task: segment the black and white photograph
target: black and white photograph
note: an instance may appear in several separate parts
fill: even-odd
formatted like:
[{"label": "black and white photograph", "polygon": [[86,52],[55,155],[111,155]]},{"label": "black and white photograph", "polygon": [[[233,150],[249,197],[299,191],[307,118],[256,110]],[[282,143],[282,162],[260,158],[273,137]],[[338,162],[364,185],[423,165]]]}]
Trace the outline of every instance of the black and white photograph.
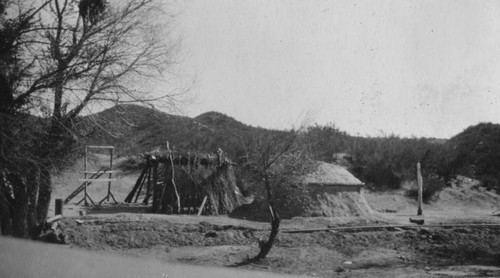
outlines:
[{"label": "black and white photograph", "polygon": [[0,278],[128,277],[132,278],[233,277],[500,277],[500,1],[494,0],[0,0]]}]

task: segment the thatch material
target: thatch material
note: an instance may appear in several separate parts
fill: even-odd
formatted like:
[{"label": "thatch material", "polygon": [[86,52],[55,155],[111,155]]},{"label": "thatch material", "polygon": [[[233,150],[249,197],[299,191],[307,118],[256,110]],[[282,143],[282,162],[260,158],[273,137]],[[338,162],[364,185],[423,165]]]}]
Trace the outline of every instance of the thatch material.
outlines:
[{"label": "thatch material", "polygon": [[208,178],[203,181],[202,185],[202,189],[208,197],[208,203],[206,207],[207,211],[211,214],[219,215],[222,214],[228,214],[238,207],[243,204],[243,197],[239,189],[236,185],[236,179],[232,164],[228,163],[224,163],[215,170]]},{"label": "thatch material", "polygon": [[[229,213],[242,204],[243,198],[237,185],[232,162],[227,159],[220,149],[217,154],[172,153],[163,153],[157,152],[144,155],[147,161],[146,166],[126,201],[130,202],[135,194],[137,198],[143,189],[141,184],[147,181],[147,192],[152,192],[153,206],[153,212],[170,213],[198,213],[205,197],[207,200],[202,209],[204,214],[220,215]],[[149,195],[145,196],[144,203],[148,203]]]},{"label": "thatch material", "polygon": [[349,185],[360,186],[364,184],[351,174],[347,169],[342,166],[336,164],[332,164],[323,162],[318,162],[317,169],[313,172],[307,175],[303,179],[303,183],[308,185],[317,184],[332,186],[339,185]]}]

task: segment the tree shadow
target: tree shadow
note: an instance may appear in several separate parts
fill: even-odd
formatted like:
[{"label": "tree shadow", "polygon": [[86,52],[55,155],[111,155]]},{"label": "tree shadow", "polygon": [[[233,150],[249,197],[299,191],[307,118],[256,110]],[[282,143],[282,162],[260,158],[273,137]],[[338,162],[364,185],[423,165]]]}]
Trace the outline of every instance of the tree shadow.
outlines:
[{"label": "tree shadow", "polygon": [[[248,257],[240,262],[235,263],[227,266],[228,267],[234,268],[249,265],[257,266],[261,266],[261,262],[265,261],[265,258],[260,258],[256,256],[252,257]],[[266,267],[264,266],[262,266],[262,267]]]}]

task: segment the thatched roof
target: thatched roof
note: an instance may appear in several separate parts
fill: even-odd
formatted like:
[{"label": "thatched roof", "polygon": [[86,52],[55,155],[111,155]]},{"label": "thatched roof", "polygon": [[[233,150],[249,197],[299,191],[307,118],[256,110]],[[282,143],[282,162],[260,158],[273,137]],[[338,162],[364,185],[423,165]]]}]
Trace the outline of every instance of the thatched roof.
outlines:
[{"label": "thatched roof", "polygon": [[318,162],[317,169],[304,177],[303,182],[307,184],[335,185],[348,185],[359,186],[364,184],[355,177],[344,167],[339,165],[322,162]]},{"label": "thatched roof", "polygon": [[175,165],[192,165],[199,164],[205,166],[218,165],[225,161],[231,164],[235,163],[231,162],[226,153],[219,148],[216,153],[211,153],[191,152],[175,150],[176,151],[170,151],[157,149],[153,151],[142,154],[143,157],[147,159],[152,158],[157,159],[161,163],[170,163],[170,159],[172,159]]}]

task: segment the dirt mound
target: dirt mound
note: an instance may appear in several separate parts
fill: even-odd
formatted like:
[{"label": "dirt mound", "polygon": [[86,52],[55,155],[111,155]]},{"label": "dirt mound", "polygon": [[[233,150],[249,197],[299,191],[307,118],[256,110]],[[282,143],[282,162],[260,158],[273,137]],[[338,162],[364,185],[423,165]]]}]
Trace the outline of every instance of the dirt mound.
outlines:
[{"label": "dirt mound", "polygon": [[[481,186],[479,181],[463,176],[457,176],[457,178],[451,181],[450,186],[446,187],[436,194],[423,206],[424,214],[429,214],[429,211],[455,217],[458,215],[470,217],[476,215],[491,215],[491,213],[500,209],[500,195]],[[416,199],[408,197],[407,192],[417,186],[411,182],[403,184],[402,189],[389,191],[378,192],[369,191],[365,194],[367,202],[375,211],[403,214],[412,214],[416,212],[417,204]]]},{"label": "dirt mound", "polygon": [[[324,192],[313,196],[308,204],[300,205],[303,203],[290,203],[277,209],[283,219],[288,219],[296,217],[367,217],[374,212],[365,200],[363,192],[342,192],[330,193]],[[241,206],[230,214],[231,217],[256,221],[269,221],[269,210],[267,201],[262,198],[257,198],[252,203]]]},{"label": "dirt mound", "polygon": [[465,209],[477,209],[494,211],[499,209],[498,204],[500,204],[500,196],[494,192],[481,186],[478,180],[473,179],[462,176],[458,176],[451,184],[451,186],[444,189],[438,194],[434,201],[436,203],[444,206],[461,207]]},{"label": "dirt mound", "polygon": [[374,213],[364,198],[363,193],[353,192],[348,192],[326,193],[317,194],[316,198],[317,202],[313,202],[307,212],[306,216],[314,216],[337,217],[364,216]]}]

